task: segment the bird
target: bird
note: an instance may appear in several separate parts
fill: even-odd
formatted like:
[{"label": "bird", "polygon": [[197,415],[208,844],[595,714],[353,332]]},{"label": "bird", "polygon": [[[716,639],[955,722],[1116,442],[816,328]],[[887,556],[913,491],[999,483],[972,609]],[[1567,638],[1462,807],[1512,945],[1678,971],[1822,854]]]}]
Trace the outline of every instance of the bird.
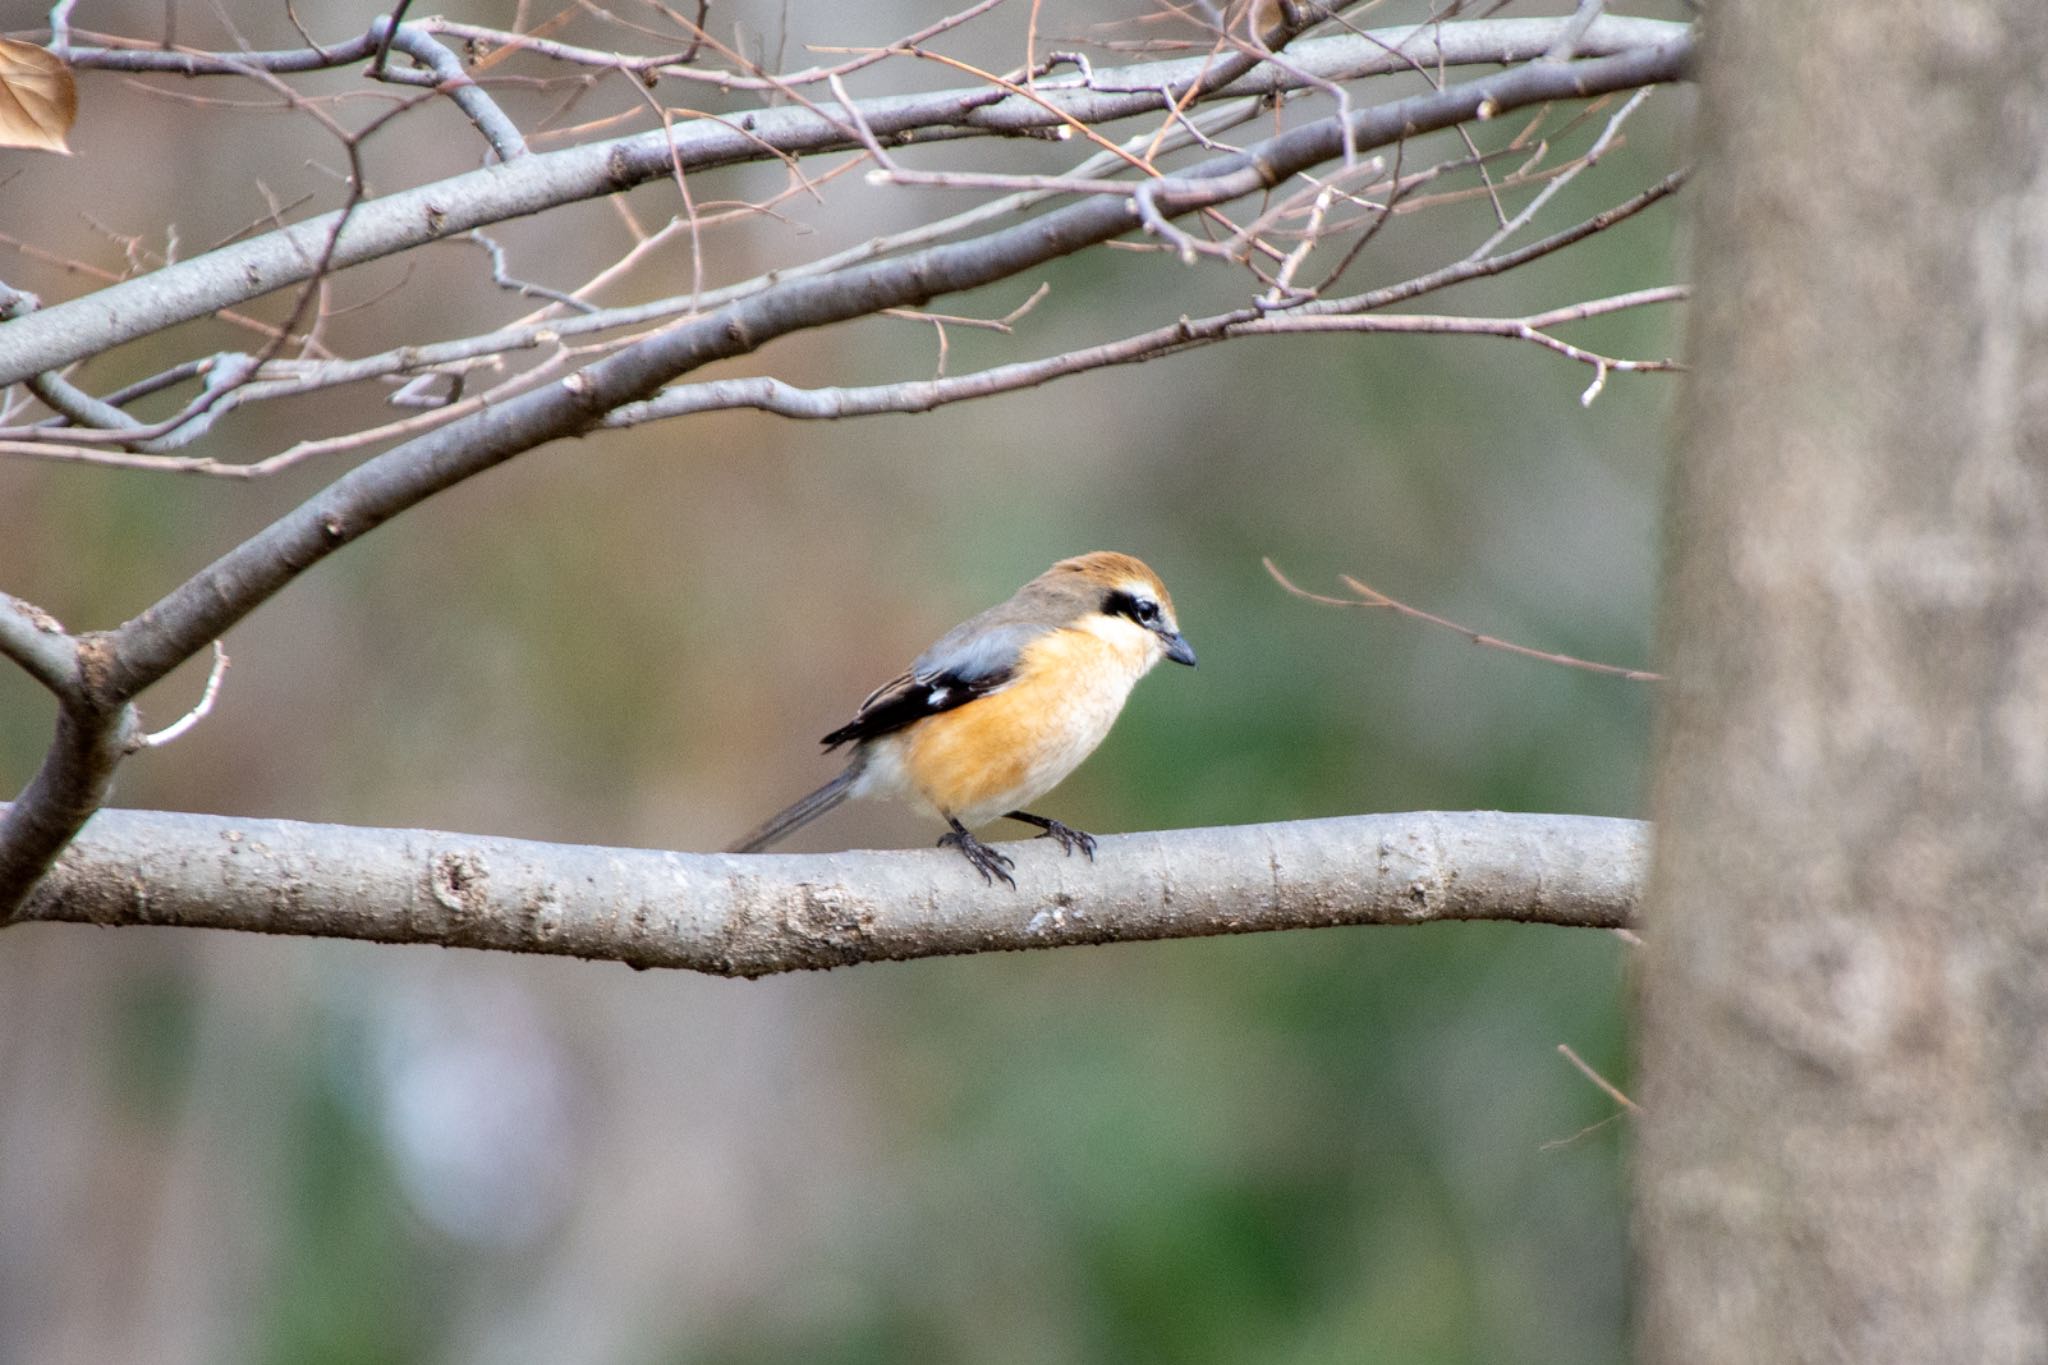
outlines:
[{"label": "bird", "polygon": [[868,694],[850,721],[821,738],[827,752],[850,744],[848,765],[837,777],[773,816],[726,852],[747,853],[762,849],[854,797],[894,798],[948,825],[937,844],[958,850],[989,885],[998,877],[1014,889],[1013,860],[982,842],[971,830],[1003,816],[1038,828],[1070,857],[1077,850],[1094,860],[1094,836],[1023,809],[1066,778],[1103,741],[1136,683],[1163,659],[1193,668],[1197,656],[1180,631],[1171,598],[1158,576],[1138,558],[1109,550],[1062,559],[999,604],[949,630],[905,671]]}]

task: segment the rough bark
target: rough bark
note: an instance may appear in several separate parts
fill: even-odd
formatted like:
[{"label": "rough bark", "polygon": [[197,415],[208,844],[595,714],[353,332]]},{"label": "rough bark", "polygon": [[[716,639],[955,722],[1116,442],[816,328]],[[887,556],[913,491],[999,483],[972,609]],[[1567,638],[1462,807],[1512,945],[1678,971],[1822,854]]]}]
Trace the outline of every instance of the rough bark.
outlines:
[{"label": "rough bark", "polygon": [[1015,843],[1017,888],[984,884],[956,854],[940,851],[740,856],[562,845],[418,830],[392,830],[112,809],[97,815],[33,892],[18,918],[106,925],[173,925],[566,955],[741,976],[930,956],[1354,924],[1415,924],[1472,918],[1617,929],[1632,923],[1646,856],[1646,831],[1637,821],[1485,812],[1394,814],[1104,837],[1095,860],[1064,858],[1049,843]]},{"label": "rough bark", "polygon": [[1663,671],[1672,676],[1660,744],[1643,1021],[1638,1220],[1642,1359],[1662,1362],[2039,1360],[2048,1357],[2048,640],[2048,25],[2034,0],[1844,5],[1739,1],[1714,7],[1702,76],[1693,377],[1680,409]]}]

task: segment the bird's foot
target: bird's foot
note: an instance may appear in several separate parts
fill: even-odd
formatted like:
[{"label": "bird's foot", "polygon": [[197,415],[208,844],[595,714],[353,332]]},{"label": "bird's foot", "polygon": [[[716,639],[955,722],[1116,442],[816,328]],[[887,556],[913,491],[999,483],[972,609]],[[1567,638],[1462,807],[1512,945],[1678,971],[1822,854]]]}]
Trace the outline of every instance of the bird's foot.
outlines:
[{"label": "bird's foot", "polygon": [[1054,839],[1069,857],[1078,848],[1090,861],[1094,860],[1097,844],[1094,836],[1054,820],[1049,820],[1043,833],[1037,837]]},{"label": "bird's foot", "polygon": [[1038,837],[1054,839],[1069,857],[1078,848],[1090,861],[1094,860],[1097,844],[1095,837],[1056,820],[1020,811],[1008,812],[1008,818],[1039,827],[1044,832]]},{"label": "bird's foot", "polygon": [[983,877],[985,882],[992,884],[994,879],[999,878],[1014,889],[1016,884],[1009,871],[1014,865],[1013,860],[982,842],[964,827],[955,822],[952,831],[937,840],[938,846],[956,848]]}]

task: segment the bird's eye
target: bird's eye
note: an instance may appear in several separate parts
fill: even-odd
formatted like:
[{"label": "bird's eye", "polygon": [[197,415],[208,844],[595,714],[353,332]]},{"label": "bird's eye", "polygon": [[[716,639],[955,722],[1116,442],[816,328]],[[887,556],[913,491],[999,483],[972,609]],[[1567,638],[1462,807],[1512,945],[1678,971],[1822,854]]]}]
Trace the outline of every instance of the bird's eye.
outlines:
[{"label": "bird's eye", "polygon": [[1160,603],[1151,597],[1125,590],[1117,590],[1108,594],[1101,606],[1103,613],[1110,616],[1123,616],[1148,629],[1154,628],[1163,618],[1163,611]]}]

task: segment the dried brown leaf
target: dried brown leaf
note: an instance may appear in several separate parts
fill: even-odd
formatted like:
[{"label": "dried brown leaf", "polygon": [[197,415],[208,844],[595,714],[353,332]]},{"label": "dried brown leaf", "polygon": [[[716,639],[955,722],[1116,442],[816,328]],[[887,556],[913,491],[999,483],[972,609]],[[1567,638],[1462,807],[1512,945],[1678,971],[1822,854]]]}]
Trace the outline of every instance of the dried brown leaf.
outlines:
[{"label": "dried brown leaf", "polygon": [[69,154],[66,137],[77,116],[76,88],[68,64],[45,48],[21,41],[0,39],[0,147],[31,148]]}]

